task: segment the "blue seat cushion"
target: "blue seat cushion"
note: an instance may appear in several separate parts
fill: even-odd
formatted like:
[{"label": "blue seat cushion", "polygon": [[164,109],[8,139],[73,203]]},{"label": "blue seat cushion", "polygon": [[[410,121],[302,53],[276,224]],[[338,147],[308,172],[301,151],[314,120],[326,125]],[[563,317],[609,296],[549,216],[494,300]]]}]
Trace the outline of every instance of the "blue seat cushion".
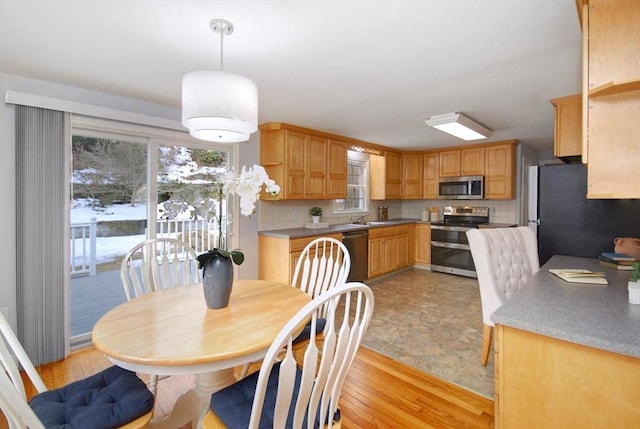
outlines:
[{"label": "blue seat cushion", "polygon": [[[228,429],[243,429],[248,428],[259,372],[254,373],[228,387],[213,394],[210,403],[210,408],[220,419]],[[269,377],[259,425],[259,429],[273,429],[273,424],[278,381],[280,367],[280,363],[275,363]],[[302,371],[298,368],[292,398],[297,399]],[[290,407],[285,428],[292,429],[294,407]],[[334,416],[334,421],[340,421],[340,410],[337,410]],[[317,415],[316,419],[315,428],[319,428]]]},{"label": "blue seat cushion", "polygon": [[46,428],[73,429],[110,429],[119,427],[151,411],[154,405],[154,398],[143,381],[134,373],[116,366],[112,366],[96,374],[81,380],[71,383],[61,388],[43,392],[33,397],[29,404]]},{"label": "blue seat cushion", "polygon": [[[305,325],[305,326],[300,334],[293,340],[293,344],[296,344],[300,342],[309,340],[311,332],[311,321]],[[326,324],[326,319],[322,318],[316,319],[316,328],[315,330],[317,335],[323,331]]]}]

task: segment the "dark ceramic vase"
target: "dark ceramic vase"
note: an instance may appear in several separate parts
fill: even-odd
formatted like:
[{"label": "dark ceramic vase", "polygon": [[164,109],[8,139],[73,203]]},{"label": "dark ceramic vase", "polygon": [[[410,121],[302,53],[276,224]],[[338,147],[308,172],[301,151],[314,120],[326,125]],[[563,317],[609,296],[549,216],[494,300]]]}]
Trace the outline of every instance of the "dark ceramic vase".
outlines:
[{"label": "dark ceramic vase", "polygon": [[230,257],[227,257],[215,252],[215,254],[208,259],[204,267],[203,274],[204,295],[208,308],[215,309],[223,308],[228,306],[233,283],[233,263]]}]

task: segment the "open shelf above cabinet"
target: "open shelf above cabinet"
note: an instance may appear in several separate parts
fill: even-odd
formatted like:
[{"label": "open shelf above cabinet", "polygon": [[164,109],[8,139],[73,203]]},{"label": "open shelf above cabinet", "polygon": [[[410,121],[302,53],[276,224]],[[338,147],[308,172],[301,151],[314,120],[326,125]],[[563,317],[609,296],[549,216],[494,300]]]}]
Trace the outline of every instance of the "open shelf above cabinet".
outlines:
[{"label": "open shelf above cabinet", "polygon": [[618,94],[632,91],[636,90],[640,90],[640,78],[636,79],[615,83],[617,82],[612,81],[594,88],[589,91],[589,98],[592,98],[605,96]]}]

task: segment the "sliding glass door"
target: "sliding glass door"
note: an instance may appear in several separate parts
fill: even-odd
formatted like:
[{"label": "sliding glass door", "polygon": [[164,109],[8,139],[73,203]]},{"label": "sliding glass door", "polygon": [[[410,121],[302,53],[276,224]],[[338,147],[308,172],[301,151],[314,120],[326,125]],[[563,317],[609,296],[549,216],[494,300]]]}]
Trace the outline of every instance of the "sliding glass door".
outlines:
[{"label": "sliding glass door", "polygon": [[80,119],[73,128],[72,139],[70,214],[70,289],[69,316],[72,348],[89,342],[93,325],[105,312],[126,300],[120,277],[120,265],[124,256],[136,244],[148,238],[161,237],[177,238],[190,244],[199,253],[213,247],[220,239],[220,231],[225,238],[228,220],[226,200],[218,197],[215,184],[216,175],[230,168],[232,148],[224,147],[206,148],[179,133],[96,120]]}]

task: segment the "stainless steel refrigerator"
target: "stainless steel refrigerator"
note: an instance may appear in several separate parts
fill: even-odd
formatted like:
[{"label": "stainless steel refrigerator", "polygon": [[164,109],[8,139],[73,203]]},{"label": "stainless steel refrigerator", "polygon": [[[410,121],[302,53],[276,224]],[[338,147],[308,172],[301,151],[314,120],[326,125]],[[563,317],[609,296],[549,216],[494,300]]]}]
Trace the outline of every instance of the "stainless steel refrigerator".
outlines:
[{"label": "stainless steel refrigerator", "polygon": [[[620,200],[616,199],[596,200],[586,198],[587,182],[587,170],[583,164],[564,164],[532,167],[537,173],[537,193],[535,187],[536,180],[532,178],[529,194],[530,199],[537,195],[537,199],[529,202],[537,205],[537,218],[530,216],[529,224],[534,230],[537,223],[538,250],[541,265],[555,254],[597,258],[600,253],[613,251],[613,238],[621,236],[640,238],[640,200],[634,199]],[[535,176],[536,172],[532,170],[530,177]]]}]

